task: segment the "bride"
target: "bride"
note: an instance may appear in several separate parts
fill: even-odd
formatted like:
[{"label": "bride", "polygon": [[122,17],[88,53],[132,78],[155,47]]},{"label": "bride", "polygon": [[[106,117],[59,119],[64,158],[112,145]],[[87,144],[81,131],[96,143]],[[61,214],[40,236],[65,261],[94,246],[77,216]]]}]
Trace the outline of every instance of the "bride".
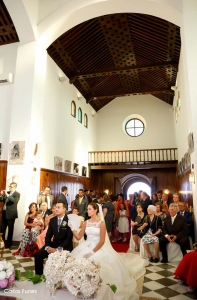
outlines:
[{"label": "bride", "polygon": [[[68,224],[73,232],[74,237],[79,240],[84,236],[85,232],[87,236],[87,240],[82,243],[73,250],[72,253],[75,257],[83,257],[91,259],[100,264],[101,268],[101,277],[104,283],[115,284],[117,287],[116,295],[118,300],[136,300],[140,297],[135,293],[136,285],[136,281],[130,276],[126,265],[121,257],[117,252],[113,250],[106,233],[106,228],[104,220],[103,222],[102,206],[93,202],[88,205],[88,216],[91,218],[85,222],[80,232],[78,234],[72,227],[71,221]],[[97,215],[98,211],[100,215],[100,219]]]}]

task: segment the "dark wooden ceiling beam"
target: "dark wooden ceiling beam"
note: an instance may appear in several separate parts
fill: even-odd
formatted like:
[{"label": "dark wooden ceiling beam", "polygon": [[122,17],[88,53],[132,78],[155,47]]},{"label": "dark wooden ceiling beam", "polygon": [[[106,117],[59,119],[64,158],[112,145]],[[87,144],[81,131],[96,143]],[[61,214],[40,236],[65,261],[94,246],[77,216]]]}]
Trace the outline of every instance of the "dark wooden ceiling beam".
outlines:
[{"label": "dark wooden ceiling beam", "polygon": [[171,88],[159,88],[155,89],[145,90],[131,91],[127,93],[115,94],[98,95],[94,95],[87,97],[86,96],[87,103],[88,103],[93,100],[104,99],[110,98],[114,98],[124,96],[137,95],[146,94],[150,94],[154,95],[162,93],[166,93],[169,94],[174,95],[174,91],[171,90]]},{"label": "dark wooden ceiling beam", "polygon": [[163,68],[175,68],[177,71],[178,67],[178,64],[175,62],[164,62],[160,63],[155,63],[143,65],[128,66],[122,67],[118,67],[110,69],[96,70],[79,73],[77,73],[69,79],[71,84],[77,79],[97,77],[113,75],[117,75],[121,74],[126,75],[129,73],[130,73],[135,70],[138,70],[139,72],[155,70]]}]

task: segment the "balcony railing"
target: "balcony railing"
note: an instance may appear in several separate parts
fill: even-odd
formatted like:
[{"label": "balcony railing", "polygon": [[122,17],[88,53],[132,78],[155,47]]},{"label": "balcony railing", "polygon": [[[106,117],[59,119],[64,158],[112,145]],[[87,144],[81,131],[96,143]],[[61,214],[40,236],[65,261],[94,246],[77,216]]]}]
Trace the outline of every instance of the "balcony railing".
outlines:
[{"label": "balcony railing", "polygon": [[89,152],[89,164],[110,163],[136,163],[145,162],[143,163],[169,162],[178,160],[178,157],[177,148],[168,148],[164,149],[153,149],[137,150],[133,150],[101,151],[95,151]]}]

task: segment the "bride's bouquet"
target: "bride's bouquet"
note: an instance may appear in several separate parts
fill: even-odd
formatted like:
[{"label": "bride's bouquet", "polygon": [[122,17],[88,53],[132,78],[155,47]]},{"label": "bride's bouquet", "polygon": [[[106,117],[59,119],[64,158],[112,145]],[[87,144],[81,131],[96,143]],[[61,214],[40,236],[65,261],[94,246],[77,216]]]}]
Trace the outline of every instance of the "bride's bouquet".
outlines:
[{"label": "bride's bouquet", "polygon": [[61,287],[65,287],[69,290],[71,294],[79,298],[91,298],[95,297],[97,291],[102,281],[100,277],[100,266],[96,264],[88,259],[84,258],[76,258],[68,251],[63,251],[61,252],[57,251],[49,255],[44,268],[44,274],[47,280],[53,280],[54,284],[60,284],[61,282]]}]

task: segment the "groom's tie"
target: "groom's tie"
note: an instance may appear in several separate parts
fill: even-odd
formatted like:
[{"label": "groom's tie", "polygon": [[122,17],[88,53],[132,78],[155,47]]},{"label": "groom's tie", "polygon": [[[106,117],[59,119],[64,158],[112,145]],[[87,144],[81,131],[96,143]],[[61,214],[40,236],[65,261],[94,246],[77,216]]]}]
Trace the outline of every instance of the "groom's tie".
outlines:
[{"label": "groom's tie", "polygon": [[62,219],[58,218],[58,231],[59,233],[59,229],[61,224],[61,220]]}]

